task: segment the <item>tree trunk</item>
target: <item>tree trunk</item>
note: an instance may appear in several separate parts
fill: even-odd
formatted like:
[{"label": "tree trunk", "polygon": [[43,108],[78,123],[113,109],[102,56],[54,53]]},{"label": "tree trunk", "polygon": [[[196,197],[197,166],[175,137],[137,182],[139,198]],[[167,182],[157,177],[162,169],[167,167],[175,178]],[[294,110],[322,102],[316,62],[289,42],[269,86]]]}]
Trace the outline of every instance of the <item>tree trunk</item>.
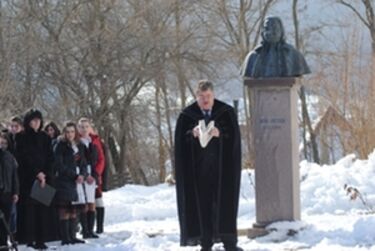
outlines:
[{"label": "tree trunk", "polygon": [[[307,107],[305,87],[301,85],[300,93],[300,97],[302,109],[303,127],[303,140],[305,152],[304,150],[305,157],[307,157],[307,152],[306,150],[308,146],[307,144],[306,133],[306,127],[307,127],[310,135],[310,139],[312,150],[313,156],[313,161],[316,163],[320,163],[319,157],[318,146],[316,140],[316,136],[312,126],[309,114]],[[298,0],[293,0],[293,20],[295,32],[295,43],[296,49],[300,51],[300,47],[299,24],[298,16],[297,12]]]},{"label": "tree trunk", "polygon": [[158,133],[158,142],[159,172],[159,180],[160,182],[164,182],[166,176],[166,172],[165,161],[166,163],[165,156],[165,151],[163,138],[162,127],[161,115],[160,98],[160,84],[158,80],[157,80],[155,84],[155,93],[156,113],[156,125]]}]

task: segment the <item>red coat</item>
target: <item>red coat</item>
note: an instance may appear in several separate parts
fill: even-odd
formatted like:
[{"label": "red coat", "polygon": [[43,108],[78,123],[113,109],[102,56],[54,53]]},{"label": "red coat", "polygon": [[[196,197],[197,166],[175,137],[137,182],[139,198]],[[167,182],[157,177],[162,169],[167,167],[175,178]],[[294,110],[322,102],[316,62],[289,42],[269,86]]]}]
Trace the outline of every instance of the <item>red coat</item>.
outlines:
[{"label": "red coat", "polygon": [[98,176],[98,182],[99,182],[98,186],[101,187],[102,183],[102,177],[105,167],[105,159],[104,150],[102,146],[101,140],[99,136],[94,134],[90,134],[91,140],[92,140],[92,144],[96,147],[98,155],[97,163],[96,163],[95,167],[95,171]]}]

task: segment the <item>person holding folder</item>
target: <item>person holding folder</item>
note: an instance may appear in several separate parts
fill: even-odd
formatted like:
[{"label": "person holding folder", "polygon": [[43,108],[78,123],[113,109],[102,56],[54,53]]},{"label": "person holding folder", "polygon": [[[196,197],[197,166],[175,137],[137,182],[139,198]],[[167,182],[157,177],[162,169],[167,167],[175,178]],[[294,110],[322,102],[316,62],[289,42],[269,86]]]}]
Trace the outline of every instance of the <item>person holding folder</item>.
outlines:
[{"label": "person holding folder", "polygon": [[47,134],[42,130],[43,126],[43,120],[42,113],[37,110],[31,109],[24,115],[24,131],[16,135],[16,144],[15,155],[19,166],[18,171],[20,183],[20,194],[18,228],[18,233],[17,237],[20,242],[26,242],[27,246],[35,249],[44,250],[48,248],[45,243],[49,234],[49,219],[45,216],[50,214],[47,206],[31,198],[31,193],[33,185],[37,181],[43,189],[47,183],[51,183],[52,174],[53,154],[51,140]]}]

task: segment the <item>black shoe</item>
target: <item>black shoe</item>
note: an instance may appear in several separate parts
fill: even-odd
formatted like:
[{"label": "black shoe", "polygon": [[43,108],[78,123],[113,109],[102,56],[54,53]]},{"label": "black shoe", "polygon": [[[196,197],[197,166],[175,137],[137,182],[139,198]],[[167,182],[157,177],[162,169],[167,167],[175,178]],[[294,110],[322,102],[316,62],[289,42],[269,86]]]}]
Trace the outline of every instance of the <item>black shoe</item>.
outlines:
[{"label": "black shoe", "polygon": [[201,251],[212,251],[212,245],[214,244],[210,243],[212,244],[208,244],[207,241],[205,244],[201,244]]},{"label": "black shoe", "polygon": [[237,241],[235,240],[230,240],[225,242],[224,243],[224,247],[225,251],[243,251],[243,249],[237,246]]},{"label": "black shoe", "polygon": [[72,239],[71,244],[85,244],[86,242],[86,241],[76,238],[74,239]]},{"label": "black shoe", "polygon": [[27,243],[26,246],[29,247],[34,248],[35,247],[35,243]]},{"label": "black shoe", "polygon": [[71,241],[61,241],[61,245],[63,246],[72,244],[71,243]]},{"label": "black shoe", "polygon": [[105,211],[104,207],[97,207],[96,210],[96,233],[99,234],[103,233],[104,231],[104,226],[103,228],[104,221],[104,217]]},{"label": "black shoe", "polygon": [[45,243],[41,242],[43,243],[36,243],[34,248],[40,250],[47,250],[48,248],[48,247]]},{"label": "black shoe", "polygon": [[76,237],[76,228],[77,223],[76,219],[70,219],[69,222],[69,232],[70,240],[70,244],[82,244],[86,242],[77,238]]},{"label": "black shoe", "polygon": [[85,232],[87,233],[82,233],[83,239],[97,239],[100,237],[94,233],[90,232],[92,233],[88,232],[89,233]]},{"label": "black shoe", "polygon": [[212,248],[210,247],[206,248],[208,247],[202,247],[200,251],[212,251]]},{"label": "black shoe", "polygon": [[229,248],[225,248],[225,251],[244,251],[242,248],[238,247],[231,247]]},{"label": "black shoe", "polygon": [[90,233],[89,234],[89,238],[93,239],[97,239],[100,237],[98,235],[92,232]]}]

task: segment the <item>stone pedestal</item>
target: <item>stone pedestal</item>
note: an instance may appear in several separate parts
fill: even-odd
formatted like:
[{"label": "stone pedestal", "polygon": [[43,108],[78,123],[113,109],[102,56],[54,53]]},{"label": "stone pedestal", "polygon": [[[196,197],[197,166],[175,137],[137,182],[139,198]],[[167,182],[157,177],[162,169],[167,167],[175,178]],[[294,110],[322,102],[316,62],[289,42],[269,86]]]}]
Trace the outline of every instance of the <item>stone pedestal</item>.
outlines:
[{"label": "stone pedestal", "polygon": [[256,221],[252,233],[276,221],[289,221],[300,220],[300,197],[299,164],[298,115],[298,90],[299,86],[296,78],[276,78],[274,79],[245,79],[244,83],[249,88],[250,94],[250,108],[252,123],[252,130],[253,144],[255,152],[255,173],[256,195]]}]

